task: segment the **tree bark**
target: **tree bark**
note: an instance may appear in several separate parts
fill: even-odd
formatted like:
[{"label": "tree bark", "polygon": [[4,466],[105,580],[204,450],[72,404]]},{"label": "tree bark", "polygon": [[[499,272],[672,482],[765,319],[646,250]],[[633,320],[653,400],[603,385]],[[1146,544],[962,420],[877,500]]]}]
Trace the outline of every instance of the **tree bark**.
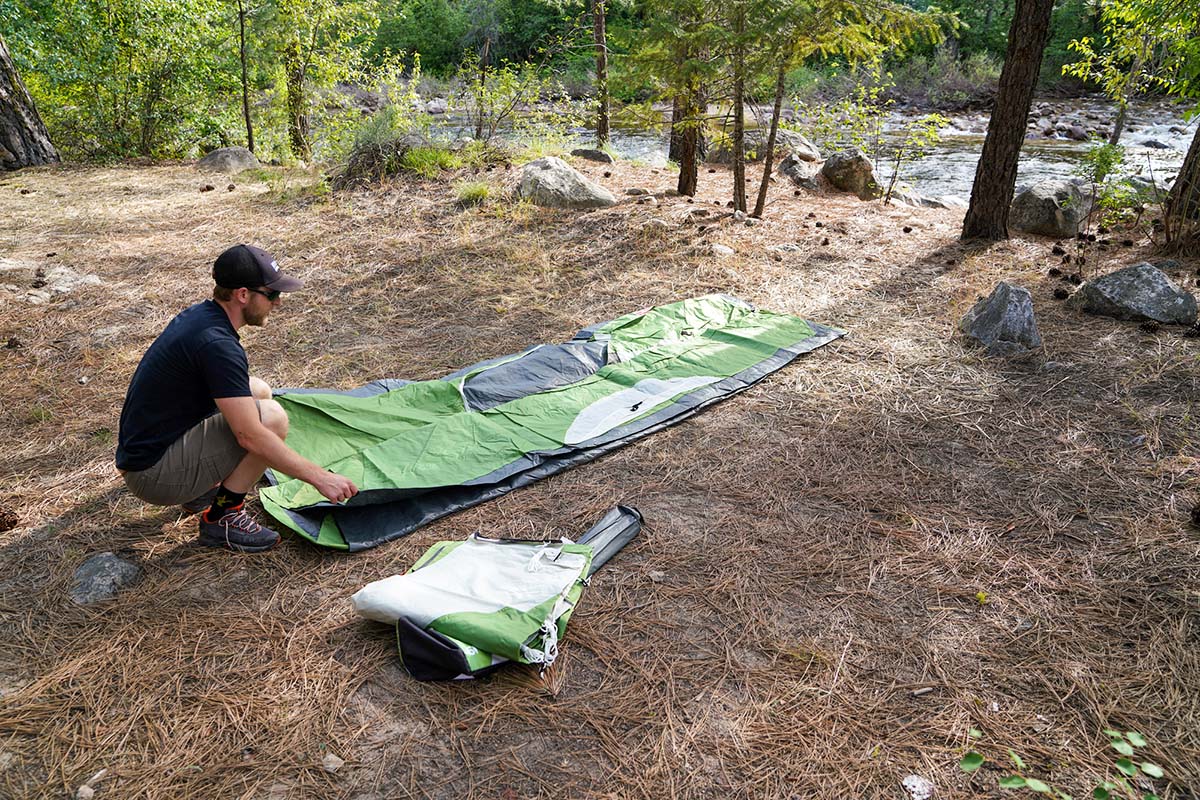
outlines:
[{"label": "tree bark", "polygon": [[1014,190],[1018,160],[1026,128],[1026,121],[1039,71],[1045,44],[1048,36],[1053,0],[1017,0],[1008,38],[1007,52],[981,156],[977,166],[969,207],[963,224],[962,239],[1002,240],[1008,237],[1007,223]]},{"label": "tree bark", "polygon": [[605,0],[592,0],[593,31],[596,54],[596,86],[599,103],[597,118],[597,147],[603,147],[608,143],[610,134],[609,127],[610,105],[607,71],[607,51],[605,27]]},{"label": "tree bark", "polygon": [[1169,244],[1182,243],[1191,240],[1200,239],[1200,128],[1194,137],[1177,176],[1164,204],[1164,220],[1166,239]]},{"label": "tree bark", "polygon": [[59,158],[33,102],[18,74],[4,39],[0,35],[0,167],[7,170],[58,162]]},{"label": "tree bark", "polygon": [[746,206],[744,145],[745,117],[744,109],[745,83],[745,44],[743,40],[745,29],[745,7],[739,0],[735,17],[735,33],[737,40],[735,47],[733,67],[734,71],[732,92],[733,96],[734,125],[732,146],[734,193],[733,191],[734,210],[745,212]]},{"label": "tree bark", "polygon": [[702,156],[703,137],[702,120],[705,109],[701,90],[693,86],[683,98],[680,123],[673,126],[673,138],[678,142],[677,152],[679,168],[677,191],[683,196],[695,196],[698,184],[699,162]]},{"label": "tree bark", "polygon": [[247,134],[247,149],[254,153],[255,147],[253,129],[250,112],[247,62],[246,51],[245,20],[246,14],[244,0],[238,0],[239,18],[239,44],[241,71],[243,115]]},{"label": "tree bark", "polygon": [[778,70],[773,109],[768,138],[764,155],[764,170],[757,197],[756,204],[751,216],[761,218],[765,207],[765,203],[773,167],[774,150],[782,106],[782,101],[785,89],[786,69],[786,62],[782,62]]},{"label": "tree bark", "polygon": [[305,162],[311,160],[311,149],[307,108],[304,64],[301,57],[299,40],[293,40],[287,47],[284,56],[284,64],[286,76],[286,91],[289,116],[288,124],[290,145],[293,155]]}]

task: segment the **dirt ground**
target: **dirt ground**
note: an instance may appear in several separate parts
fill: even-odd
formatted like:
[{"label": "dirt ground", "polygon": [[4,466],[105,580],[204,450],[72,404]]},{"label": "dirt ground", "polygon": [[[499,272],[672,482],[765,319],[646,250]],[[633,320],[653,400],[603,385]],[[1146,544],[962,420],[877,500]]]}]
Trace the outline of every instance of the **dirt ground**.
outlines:
[{"label": "dirt ground", "polygon": [[[1055,298],[1053,240],[1021,239],[970,249],[956,241],[962,212],[885,207],[842,197],[799,196],[776,183],[764,222],[749,228],[728,216],[729,172],[703,173],[696,201],[666,195],[675,178],[667,169],[577,164],[623,198],[617,207],[586,213],[542,210],[500,199],[518,169],[328,194],[294,171],[216,180],[187,166],[38,169],[0,177],[0,265],[72,269],[101,279],[37,305],[0,290],[0,530],[0,797],[65,798],[102,768],[97,798],[897,798],[910,774],[930,780],[937,798],[997,796],[1013,750],[1033,776],[1079,798],[1116,770],[1104,728],[1141,731],[1167,777],[1139,788],[1170,798],[1195,797],[1200,781],[1200,534],[1188,516],[1200,493],[1195,413],[1200,395],[1200,338],[1072,312]],[[596,461],[443,520],[376,550],[348,557],[290,540],[266,555],[242,556],[194,547],[196,521],[176,508],[149,507],[126,493],[111,463],[123,393],[141,354],[174,313],[209,294],[212,258],[238,240],[263,245],[309,285],[284,301],[264,329],[242,331],[253,371],[275,385],[351,387],[379,377],[431,378],[650,305],[717,291],[851,332],[701,415]],[[579,534],[616,501],[638,506],[647,521],[642,535],[597,576],[573,619],[559,663],[544,677],[517,667],[476,683],[422,684],[403,672],[389,628],[357,619],[347,598],[365,583],[406,569],[431,543],[472,533],[526,537]],[[958,319],[1002,278],[1031,289],[1046,351],[1022,360],[986,360],[955,332]],[[68,597],[76,567],[98,551],[112,551],[140,565],[143,579],[109,603],[81,608]],[[1125,246],[1064,245],[1085,258],[1084,277],[1155,256],[1145,238]],[[453,186],[459,178],[487,179],[494,197],[479,208],[457,205]],[[1168,272],[1192,288],[1200,263],[1184,258]],[[969,748],[990,759],[973,777],[956,766]],[[633,186],[657,193],[654,206],[620,194]],[[733,257],[712,256],[711,242],[732,246]],[[322,768],[329,753],[346,762],[333,772]]]}]

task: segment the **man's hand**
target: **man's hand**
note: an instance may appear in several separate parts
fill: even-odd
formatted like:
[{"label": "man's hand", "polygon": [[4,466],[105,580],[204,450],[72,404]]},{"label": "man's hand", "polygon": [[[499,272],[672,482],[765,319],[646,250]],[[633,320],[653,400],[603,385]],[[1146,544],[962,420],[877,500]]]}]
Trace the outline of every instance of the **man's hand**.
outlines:
[{"label": "man's hand", "polygon": [[347,478],[339,474],[327,471],[314,476],[310,483],[324,496],[332,502],[340,503],[349,499],[359,492],[354,483]]}]

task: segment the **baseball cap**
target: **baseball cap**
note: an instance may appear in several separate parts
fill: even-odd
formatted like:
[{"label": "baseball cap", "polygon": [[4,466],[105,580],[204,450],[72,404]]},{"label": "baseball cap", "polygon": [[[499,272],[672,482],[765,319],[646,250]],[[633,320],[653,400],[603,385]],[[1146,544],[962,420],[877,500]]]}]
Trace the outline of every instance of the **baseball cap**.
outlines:
[{"label": "baseball cap", "polygon": [[222,252],[215,261],[212,273],[213,279],[218,286],[229,288],[253,288],[261,286],[283,292],[295,291],[303,286],[303,281],[283,274],[274,257],[262,249],[244,244],[238,244]]}]

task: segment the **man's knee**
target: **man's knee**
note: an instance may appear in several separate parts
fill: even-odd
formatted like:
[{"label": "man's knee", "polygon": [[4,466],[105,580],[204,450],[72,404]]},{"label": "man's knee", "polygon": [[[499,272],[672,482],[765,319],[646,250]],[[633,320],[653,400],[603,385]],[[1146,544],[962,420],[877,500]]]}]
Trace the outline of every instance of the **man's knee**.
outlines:
[{"label": "man's knee", "polygon": [[256,377],[250,376],[249,383],[252,395],[255,399],[264,400],[268,400],[272,398],[272,389],[266,382]]},{"label": "man's knee", "polygon": [[261,421],[266,427],[282,438],[286,437],[288,429],[288,417],[282,406],[276,401],[272,399],[258,400]]}]

